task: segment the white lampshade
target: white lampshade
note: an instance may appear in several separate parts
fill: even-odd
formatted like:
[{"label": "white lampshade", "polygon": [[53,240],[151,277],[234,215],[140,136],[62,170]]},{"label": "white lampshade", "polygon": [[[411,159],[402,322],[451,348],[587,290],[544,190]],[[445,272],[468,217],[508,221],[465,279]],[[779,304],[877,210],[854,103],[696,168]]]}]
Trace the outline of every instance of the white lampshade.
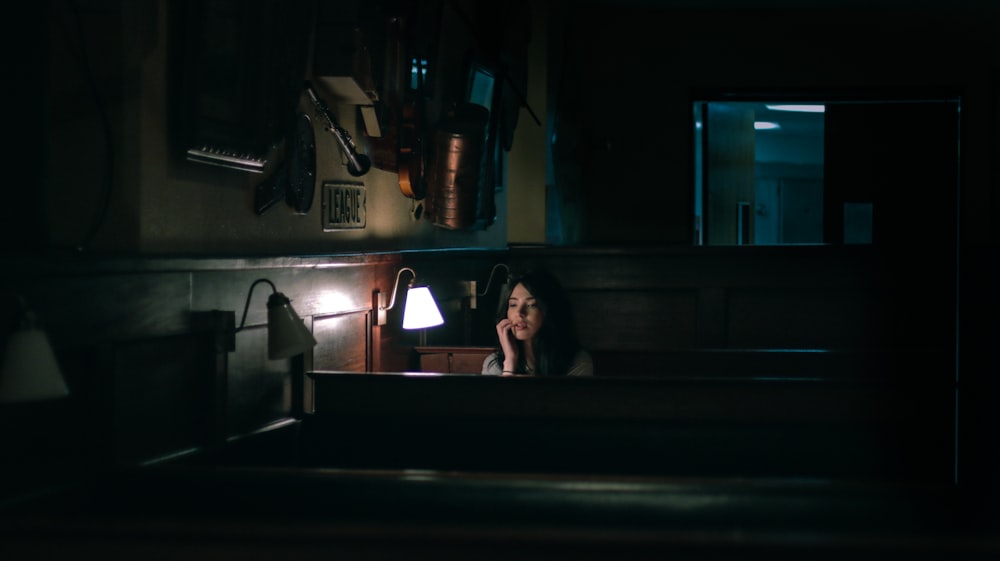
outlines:
[{"label": "white lampshade", "polygon": [[3,358],[2,370],[0,370],[0,403],[38,401],[65,397],[70,393],[62,376],[49,340],[45,332],[35,327],[29,327],[15,330],[10,337]]},{"label": "white lampshade", "polygon": [[301,354],[318,344],[313,335],[292,307],[288,298],[279,292],[273,292],[268,300],[268,359],[278,359],[287,358]]},{"label": "white lampshade", "polygon": [[407,330],[420,329],[442,325],[444,321],[439,309],[428,287],[424,286],[410,286],[408,290],[404,310],[402,327]]}]

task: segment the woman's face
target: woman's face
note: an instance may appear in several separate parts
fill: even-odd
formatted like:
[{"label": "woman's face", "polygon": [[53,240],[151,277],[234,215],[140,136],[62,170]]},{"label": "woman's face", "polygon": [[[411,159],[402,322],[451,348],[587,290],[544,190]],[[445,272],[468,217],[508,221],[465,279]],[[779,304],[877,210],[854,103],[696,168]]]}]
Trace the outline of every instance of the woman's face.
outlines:
[{"label": "woman's face", "polygon": [[538,307],[535,298],[520,282],[514,287],[508,300],[507,317],[512,323],[513,333],[517,339],[523,341],[530,340],[538,334],[544,322],[544,316]]}]

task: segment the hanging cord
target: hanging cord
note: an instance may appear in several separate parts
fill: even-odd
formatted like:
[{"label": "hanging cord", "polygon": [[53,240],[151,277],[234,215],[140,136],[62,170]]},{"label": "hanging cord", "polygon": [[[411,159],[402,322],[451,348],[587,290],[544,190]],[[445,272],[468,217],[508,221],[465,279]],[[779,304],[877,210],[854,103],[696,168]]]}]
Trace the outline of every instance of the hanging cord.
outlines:
[{"label": "hanging cord", "polygon": [[239,327],[234,331],[239,332],[244,328],[248,310],[255,287],[261,283],[266,283],[272,288],[272,294],[277,292],[275,285],[269,280],[265,278],[261,278],[254,281],[249,289],[243,312],[241,321]]},{"label": "hanging cord", "polygon": [[[76,1],[70,0],[66,2],[72,14],[79,49],[74,49],[69,45],[71,51],[77,50],[80,58],[80,67],[93,96],[103,127],[106,154],[104,164],[104,186],[100,203],[90,227],[83,240],[76,248],[79,252],[87,250],[106,220],[112,196],[114,161],[114,147],[109,116],[100,94],[92,69],[86,47],[85,34],[79,7]],[[70,36],[70,33],[61,33],[62,36]]]},{"label": "hanging cord", "polygon": [[507,270],[508,277],[510,274],[510,270],[507,265],[502,263],[497,263],[492,269],[490,275],[488,279],[487,285],[483,292],[476,295],[480,296],[484,296],[488,293],[494,276],[497,270],[502,267]]}]

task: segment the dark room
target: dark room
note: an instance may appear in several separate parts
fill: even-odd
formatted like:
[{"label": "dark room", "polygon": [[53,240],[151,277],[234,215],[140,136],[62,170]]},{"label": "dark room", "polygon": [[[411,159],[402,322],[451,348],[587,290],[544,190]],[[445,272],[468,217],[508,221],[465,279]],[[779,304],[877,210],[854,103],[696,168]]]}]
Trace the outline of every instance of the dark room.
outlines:
[{"label": "dark room", "polygon": [[510,0],[49,0],[11,5],[5,35],[13,177],[5,186],[0,311],[0,558],[21,559],[461,560],[542,559],[1000,559],[1000,360],[994,351],[1000,328],[1000,3],[992,0]]}]

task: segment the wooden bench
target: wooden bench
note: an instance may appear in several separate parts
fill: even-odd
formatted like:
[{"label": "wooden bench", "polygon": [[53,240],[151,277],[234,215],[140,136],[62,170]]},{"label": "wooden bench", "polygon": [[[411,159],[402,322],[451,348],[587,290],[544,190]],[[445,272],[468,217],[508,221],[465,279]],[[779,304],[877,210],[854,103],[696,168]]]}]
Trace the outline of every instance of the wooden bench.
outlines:
[{"label": "wooden bench", "polygon": [[960,506],[948,492],[932,486],[912,487],[829,481],[575,476],[571,475],[370,470],[159,466],[106,471],[71,490],[26,504],[0,505],[0,547],[9,559],[101,557],[205,560],[224,558],[288,560],[319,557],[343,559],[582,559],[783,559],[848,558],[988,559],[1000,550],[998,540],[960,525]]},{"label": "wooden bench", "polygon": [[610,473],[703,476],[759,476],[951,481],[953,461],[953,412],[946,388],[811,377],[777,379],[670,377],[649,378],[597,377],[583,379],[419,374],[373,374],[310,372],[314,401],[303,420],[299,464],[308,467],[470,470],[521,472]]},{"label": "wooden bench", "polygon": [[[589,349],[594,362],[595,375],[603,377],[673,377],[680,376],[734,378],[807,378],[877,380],[906,376],[921,369],[950,378],[955,359],[947,352],[930,349],[815,349],[793,348],[776,349],[764,348],[693,348],[691,349],[631,350]],[[413,370],[423,372],[479,374],[484,360],[495,348],[478,346],[419,346],[414,348]]]},{"label": "wooden bench", "polygon": [[732,378],[794,378],[805,377],[831,379],[886,380],[909,377],[922,370],[933,376],[952,379],[954,369],[954,355],[945,351],[934,349],[886,349],[724,348],[694,348],[639,351],[603,350],[590,350],[594,363],[597,376],[625,377],[646,376],[660,377],[687,376]]}]

